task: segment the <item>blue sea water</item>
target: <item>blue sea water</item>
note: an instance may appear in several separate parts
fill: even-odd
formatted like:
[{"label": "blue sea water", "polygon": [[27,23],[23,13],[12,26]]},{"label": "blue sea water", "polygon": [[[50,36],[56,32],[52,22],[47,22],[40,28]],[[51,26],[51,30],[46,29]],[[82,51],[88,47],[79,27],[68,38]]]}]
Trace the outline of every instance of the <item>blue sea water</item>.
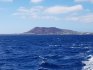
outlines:
[{"label": "blue sea water", "polygon": [[43,35],[44,36],[40,35],[35,36],[33,35],[0,35],[0,70],[93,70],[93,39],[93,35],[61,35]]}]

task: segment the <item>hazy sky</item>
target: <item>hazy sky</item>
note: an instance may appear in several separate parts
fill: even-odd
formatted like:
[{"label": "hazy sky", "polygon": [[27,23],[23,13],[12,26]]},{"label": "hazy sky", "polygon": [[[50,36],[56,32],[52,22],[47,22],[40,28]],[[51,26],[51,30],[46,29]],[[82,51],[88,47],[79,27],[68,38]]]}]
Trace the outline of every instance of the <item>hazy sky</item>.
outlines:
[{"label": "hazy sky", "polygon": [[78,31],[91,32],[93,32],[93,0],[0,0],[0,34],[15,33],[20,33],[30,30],[31,28],[39,26],[40,27],[56,27],[66,29],[70,29]]}]

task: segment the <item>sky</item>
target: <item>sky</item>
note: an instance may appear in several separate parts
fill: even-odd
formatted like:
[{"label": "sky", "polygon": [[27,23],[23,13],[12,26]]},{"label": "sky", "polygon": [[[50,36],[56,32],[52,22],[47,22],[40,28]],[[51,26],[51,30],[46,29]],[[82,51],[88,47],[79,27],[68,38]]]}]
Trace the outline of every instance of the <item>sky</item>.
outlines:
[{"label": "sky", "polygon": [[22,33],[28,31],[33,28],[36,27],[55,27],[63,29],[67,29],[83,32],[93,32],[93,0],[0,0],[0,34],[7,34],[18,33]]}]

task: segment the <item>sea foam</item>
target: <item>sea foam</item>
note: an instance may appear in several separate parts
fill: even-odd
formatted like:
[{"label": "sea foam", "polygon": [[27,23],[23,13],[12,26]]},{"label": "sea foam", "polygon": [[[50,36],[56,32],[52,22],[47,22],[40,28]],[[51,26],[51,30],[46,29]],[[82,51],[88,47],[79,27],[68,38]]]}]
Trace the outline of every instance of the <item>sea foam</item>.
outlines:
[{"label": "sea foam", "polygon": [[83,62],[85,65],[82,70],[93,70],[93,56],[91,55],[88,56],[90,57],[87,61],[83,61]]}]

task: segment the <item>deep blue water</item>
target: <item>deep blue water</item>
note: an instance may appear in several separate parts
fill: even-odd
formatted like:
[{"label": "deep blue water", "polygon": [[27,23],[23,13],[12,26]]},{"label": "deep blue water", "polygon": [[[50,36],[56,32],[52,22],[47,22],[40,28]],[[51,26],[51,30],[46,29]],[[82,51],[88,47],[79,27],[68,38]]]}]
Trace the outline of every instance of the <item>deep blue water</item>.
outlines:
[{"label": "deep blue water", "polygon": [[[83,61],[89,61],[88,59],[92,58],[93,52],[93,36],[91,35],[72,35],[56,36],[43,36],[37,35],[39,36],[23,35],[0,35],[0,70],[91,70],[93,69],[86,69],[87,64],[83,63]],[[85,69],[84,68],[85,66]]]}]

